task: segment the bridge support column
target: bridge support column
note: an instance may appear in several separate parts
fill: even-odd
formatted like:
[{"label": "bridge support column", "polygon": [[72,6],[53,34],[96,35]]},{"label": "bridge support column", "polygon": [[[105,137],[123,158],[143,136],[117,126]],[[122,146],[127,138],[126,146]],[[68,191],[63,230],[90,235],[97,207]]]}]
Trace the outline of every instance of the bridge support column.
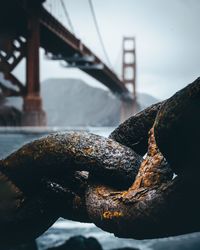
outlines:
[{"label": "bridge support column", "polygon": [[37,11],[33,10],[29,18],[28,25],[27,43],[26,64],[26,93],[24,97],[22,125],[25,126],[46,126],[46,115],[42,108],[42,100],[40,96],[40,92],[39,61],[40,34],[39,20],[38,18]]},{"label": "bridge support column", "polygon": [[131,91],[133,95],[133,100],[128,102],[126,102],[122,101],[121,106],[121,117],[120,115],[121,122],[125,121],[128,118],[134,114],[138,112],[138,106],[136,98],[136,53],[135,38],[133,37],[124,37],[123,42],[123,47],[122,68],[122,80],[124,84],[125,85],[129,88],[131,88]]}]

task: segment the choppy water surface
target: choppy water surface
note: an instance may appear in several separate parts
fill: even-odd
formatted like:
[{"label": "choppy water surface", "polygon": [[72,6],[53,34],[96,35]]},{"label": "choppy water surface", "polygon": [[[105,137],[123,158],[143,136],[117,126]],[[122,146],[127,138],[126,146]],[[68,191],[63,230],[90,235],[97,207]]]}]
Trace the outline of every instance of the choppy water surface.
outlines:
[{"label": "choppy water surface", "polygon": [[[87,237],[92,236],[97,238],[102,245],[105,250],[110,249],[122,247],[136,247],[142,250],[200,250],[200,233],[196,233],[175,237],[171,237],[163,239],[147,240],[140,241],[127,239],[120,239],[115,237],[111,234],[103,231],[92,224],[88,224],[75,222],[59,219],[52,227],[41,236],[37,239],[37,243],[40,250],[44,250],[50,247],[62,244],[67,239],[72,236],[79,235],[83,235]],[[14,130],[11,128],[4,129],[0,127],[0,158],[2,158],[14,151],[24,144],[32,140],[36,139],[53,131],[60,130],[55,128],[47,129],[37,129],[33,128],[31,129],[19,128]],[[103,136],[107,136],[111,132],[113,128],[87,128],[86,130]],[[82,130],[82,128],[78,128],[75,130]],[[66,128],[62,128],[61,130],[66,130]]]}]

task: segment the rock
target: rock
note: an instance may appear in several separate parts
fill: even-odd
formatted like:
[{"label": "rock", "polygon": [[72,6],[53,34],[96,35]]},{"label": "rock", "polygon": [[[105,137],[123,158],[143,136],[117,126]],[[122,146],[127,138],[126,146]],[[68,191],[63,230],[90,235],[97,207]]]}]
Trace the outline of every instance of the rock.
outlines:
[{"label": "rock", "polygon": [[21,111],[20,111],[17,109],[13,107],[1,105],[0,108],[0,126],[20,126],[21,122]]},{"label": "rock", "polygon": [[47,249],[50,250],[102,250],[102,248],[99,242],[93,237],[85,238],[87,237],[81,236],[76,236],[72,237],[68,240],[62,245],[57,247]]},{"label": "rock", "polygon": [[124,248],[117,248],[111,250],[140,250],[137,248],[126,247]]},{"label": "rock", "polygon": [[35,241],[33,241],[31,242],[22,244],[13,246],[4,246],[0,245],[0,250],[38,250],[37,245]]},{"label": "rock", "polygon": [[2,93],[0,93],[0,126],[20,126],[21,122],[21,111],[20,111],[16,108],[11,105],[7,105],[7,101],[5,97],[4,97]]}]

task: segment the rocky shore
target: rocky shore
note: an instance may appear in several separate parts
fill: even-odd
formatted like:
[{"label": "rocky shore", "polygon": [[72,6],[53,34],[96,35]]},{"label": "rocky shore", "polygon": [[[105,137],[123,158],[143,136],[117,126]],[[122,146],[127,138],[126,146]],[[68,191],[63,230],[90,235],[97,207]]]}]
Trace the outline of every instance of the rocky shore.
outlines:
[{"label": "rocky shore", "polygon": [[0,126],[20,126],[21,124],[21,111],[14,107],[7,104],[5,98],[2,98],[4,97],[0,95]]},{"label": "rocky shore", "polygon": [[[68,239],[67,241],[60,245],[52,248],[47,248],[47,250],[103,250],[102,246],[101,245],[98,240],[93,237],[89,237],[87,238],[83,236],[79,235],[81,236],[75,236]],[[0,246],[0,250],[39,250],[35,241],[32,242],[12,247]],[[127,247],[125,248],[120,248],[110,249],[113,250],[140,250],[137,248],[133,248]]]}]

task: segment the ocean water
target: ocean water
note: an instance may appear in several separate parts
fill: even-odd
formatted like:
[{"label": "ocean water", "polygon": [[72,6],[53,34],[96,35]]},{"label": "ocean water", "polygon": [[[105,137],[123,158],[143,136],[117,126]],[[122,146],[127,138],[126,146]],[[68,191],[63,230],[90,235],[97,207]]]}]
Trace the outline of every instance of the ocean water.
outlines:
[{"label": "ocean water", "polygon": [[[162,239],[144,240],[121,239],[116,237],[112,234],[105,232],[98,228],[93,224],[82,223],[59,219],[56,223],[37,239],[37,243],[39,250],[44,250],[50,247],[60,245],[70,237],[78,235],[82,235],[87,237],[92,236],[98,239],[101,244],[105,250],[110,249],[122,247],[134,247],[143,250],[200,250],[200,233],[196,233],[190,234],[174,237],[170,237]],[[24,144],[40,137],[49,133],[58,131],[62,130],[74,130],[74,128],[50,128],[46,129],[40,128],[17,128],[13,130],[13,128],[0,128],[0,158],[3,158]],[[76,128],[76,130],[84,130],[103,136],[108,136],[113,129],[113,128],[89,128]]]}]

